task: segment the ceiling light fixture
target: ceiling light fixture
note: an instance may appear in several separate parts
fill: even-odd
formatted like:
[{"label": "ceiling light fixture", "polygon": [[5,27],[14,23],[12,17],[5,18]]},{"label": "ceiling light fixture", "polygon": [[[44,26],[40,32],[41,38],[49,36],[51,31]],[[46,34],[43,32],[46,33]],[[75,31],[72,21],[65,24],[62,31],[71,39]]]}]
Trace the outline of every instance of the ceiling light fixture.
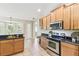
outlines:
[{"label": "ceiling light fixture", "polygon": [[41,12],[41,9],[37,9],[38,12]]}]

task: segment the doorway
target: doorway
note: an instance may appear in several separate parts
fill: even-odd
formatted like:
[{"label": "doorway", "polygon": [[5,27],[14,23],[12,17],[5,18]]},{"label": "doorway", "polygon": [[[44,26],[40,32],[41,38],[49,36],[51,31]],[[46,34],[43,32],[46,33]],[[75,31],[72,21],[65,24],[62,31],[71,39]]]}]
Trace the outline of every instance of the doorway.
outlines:
[{"label": "doorway", "polygon": [[28,21],[30,22],[25,22],[24,27],[24,48],[27,48],[27,40],[33,39],[32,38],[32,32],[33,34],[32,27],[32,22]]}]

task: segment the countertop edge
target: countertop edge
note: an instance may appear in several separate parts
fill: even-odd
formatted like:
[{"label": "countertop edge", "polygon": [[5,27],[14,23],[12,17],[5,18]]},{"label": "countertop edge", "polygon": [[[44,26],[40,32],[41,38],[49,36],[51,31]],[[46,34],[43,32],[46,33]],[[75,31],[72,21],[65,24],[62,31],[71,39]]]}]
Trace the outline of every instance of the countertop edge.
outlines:
[{"label": "countertop edge", "polygon": [[78,43],[70,42],[65,40],[61,40],[61,42],[63,42],[74,45],[79,46],[79,44]]}]

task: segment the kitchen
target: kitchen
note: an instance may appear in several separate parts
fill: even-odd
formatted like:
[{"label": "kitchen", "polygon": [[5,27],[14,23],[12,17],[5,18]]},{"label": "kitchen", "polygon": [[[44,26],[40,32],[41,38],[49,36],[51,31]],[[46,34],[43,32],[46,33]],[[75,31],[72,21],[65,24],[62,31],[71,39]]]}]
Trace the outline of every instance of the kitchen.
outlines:
[{"label": "kitchen", "polygon": [[[43,4],[45,3],[31,4],[32,3],[26,4],[28,3],[23,4],[19,3],[21,4],[10,4],[6,3],[8,4],[3,3],[5,4],[0,4],[2,15],[0,15],[0,56],[79,56],[79,19],[78,21],[79,15],[79,4],[77,3],[49,3]],[[1,17],[3,16],[9,16],[7,17]],[[26,16],[28,17],[26,20]],[[4,11],[4,15],[3,13]],[[31,41],[33,42],[30,42]]]},{"label": "kitchen", "polygon": [[[79,20],[78,19],[79,15],[77,14],[79,14],[78,9],[79,11],[78,5],[79,7],[79,4],[74,3],[70,4],[63,4],[60,6],[51,11],[50,12],[48,15],[41,17],[39,21],[40,23],[39,22],[41,30],[43,30],[41,34],[40,42],[40,46],[46,50],[48,54],[49,53],[51,56],[55,56],[53,55],[58,56],[79,56],[79,44],[78,46],[79,40]],[[48,31],[43,31],[46,30]]]}]

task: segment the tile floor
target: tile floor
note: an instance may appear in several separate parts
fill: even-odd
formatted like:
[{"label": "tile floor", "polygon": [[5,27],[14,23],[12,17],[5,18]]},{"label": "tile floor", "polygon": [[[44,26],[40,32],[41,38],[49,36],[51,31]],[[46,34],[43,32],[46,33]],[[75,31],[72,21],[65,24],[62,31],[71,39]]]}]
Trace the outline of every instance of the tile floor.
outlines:
[{"label": "tile floor", "polygon": [[24,48],[24,52],[13,55],[14,56],[50,56],[44,49],[40,47],[38,39],[33,40],[35,39],[27,39],[26,42],[27,40],[27,44],[25,50]]}]

